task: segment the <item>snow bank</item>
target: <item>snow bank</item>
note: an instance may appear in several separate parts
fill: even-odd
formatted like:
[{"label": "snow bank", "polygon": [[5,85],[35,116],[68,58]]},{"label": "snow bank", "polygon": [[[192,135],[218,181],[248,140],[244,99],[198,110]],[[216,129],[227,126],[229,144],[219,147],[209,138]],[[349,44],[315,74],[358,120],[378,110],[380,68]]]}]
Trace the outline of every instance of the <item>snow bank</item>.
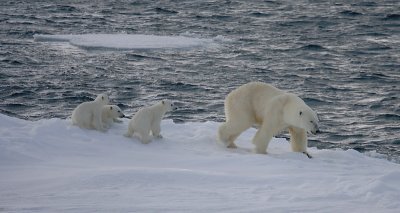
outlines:
[{"label": "snow bank", "polygon": [[86,34],[82,35],[34,35],[34,40],[41,42],[68,42],[72,45],[86,49],[100,49],[121,50],[144,49],[180,49],[206,46],[213,43],[213,39],[206,39],[194,38],[183,36],[167,36],[145,35],[119,34]]},{"label": "snow bank", "polygon": [[318,150],[312,147],[309,151],[315,157],[309,160],[305,155],[291,152],[288,142],[283,139],[274,139],[270,144],[268,156],[251,153],[252,144],[249,142],[255,131],[251,129],[243,133],[238,140],[239,150],[229,150],[219,146],[215,141],[215,131],[219,124],[215,122],[175,124],[170,120],[162,121],[162,131],[164,139],[154,141],[147,145],[140,144],[137,139],[130,139],[122,136],[127,127],[128,119],[121,124],[116,124],[106,133],[80,129],[70,125],[70,120],[52,119],[33,122],[0,115],[0,211],[11,212],[351,212],[400,212],[400,166],[382,159],[372,158],[353,150]]}]

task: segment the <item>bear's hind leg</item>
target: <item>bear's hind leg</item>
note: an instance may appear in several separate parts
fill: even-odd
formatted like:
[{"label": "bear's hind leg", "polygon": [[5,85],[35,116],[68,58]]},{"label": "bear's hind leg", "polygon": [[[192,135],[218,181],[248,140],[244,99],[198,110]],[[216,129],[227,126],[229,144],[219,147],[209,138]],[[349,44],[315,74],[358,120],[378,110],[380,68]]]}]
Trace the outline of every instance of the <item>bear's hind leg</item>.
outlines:
[{"label": "bear's hind leg", "polygon": [[224,144],[227,145],[229,145],[230,141],[229,143],[229,136],[227,132],[227,123],[224,123],[220,125],[218,129],[218,140]]},{"label": "bear's hind leg", "polygon": [[140,140],[143,144],[147,144],[151,142],[151,138],[149,134],[139,134]]},{"label": "bear's hind leg", "polygon": [[225,144],[227,148],[237,148],[236,144],[234,142],[236,139],[240,134],[251,126],[251,124],[247,124],[239,121],[240,122],[235,125],[234,126],[234,122],[228,122],[224,123],[219,127],[218,132],[218,139]]},{"label": "bear's hind leg", "polygon": [[102,116],[101,109],[98,109],[93,112],[91,120],[92,120],[92,124],[94,128],[95,129],[100,131],[105,132],[106,130],[102,121]]},{"label": "bear's hind leg", "polygon": [[128,129],[128,131],[123,135],[126,137],[127,137],[131,138],[133,135],[134,133],[135,132],[130,129]]},{"label": "bear's hind leg", "polygon": [[79,118],[80,120],[78,124],[78,125],[80,128],[89,129],[95,129],[93,122],[93,114],[91,113],[83,115]]},{"label": "bear's hind leg", "polygon": [[126,137],[132,138],[130,137],[132,137],[134,133],[134,129],[131,125],[131,123],[129,123],[127,132],[123,135]]}]

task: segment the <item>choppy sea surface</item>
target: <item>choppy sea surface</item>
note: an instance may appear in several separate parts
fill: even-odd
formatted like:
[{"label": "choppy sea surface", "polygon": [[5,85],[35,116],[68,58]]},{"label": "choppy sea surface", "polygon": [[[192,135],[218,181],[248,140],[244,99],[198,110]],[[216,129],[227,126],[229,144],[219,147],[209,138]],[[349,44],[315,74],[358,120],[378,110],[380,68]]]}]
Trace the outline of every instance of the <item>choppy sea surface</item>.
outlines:
[{"label": "choppy sea surface", "polygon": [[[176,102],[180,109],[167,116],[177,122],[224,121],[223,98],[234,88],[251,81],[263,81],[297,94],[318,113],[321,120],[321,134],[310,137],[310,145],[322,148],[351,148],[361,151],[374,151],[387,155],[388,159],[400,162],[400,4],[397,0],[389,1],[293,1],[289,0],[265,1],[205,1],[95,0],[64,0],[16,1],[0,1],[0,113],[29,120],[52,118],[67,118],[80,102],[92,100],[99,93],[108,92],[113,102],[118,104],[128,114],[132,114],[140,107],[149,105],[158,100],[167,98]],[[73,34],[123,34],[176,37],[182,36],[191,38],[213,40],[213,45],[189,48],[124,49],[86,48],[63,42],[42,42],[34,39],[34,35],[67,35]]]}]

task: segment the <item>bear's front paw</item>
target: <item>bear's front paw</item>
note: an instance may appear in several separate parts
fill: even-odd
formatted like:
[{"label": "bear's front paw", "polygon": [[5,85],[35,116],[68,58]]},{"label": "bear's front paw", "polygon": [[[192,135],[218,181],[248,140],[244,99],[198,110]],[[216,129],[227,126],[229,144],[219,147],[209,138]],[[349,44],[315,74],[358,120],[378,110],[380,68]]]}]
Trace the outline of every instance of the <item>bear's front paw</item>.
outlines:
[{"label": "bear's front paw", "polygon": [[149,144],[150,142],[150,140],[142,140],[141,143],[144,144]]},{"label": "bear's front paw", "polygon": [[156,135],[155,138],[160,139],[164,138],[163,137],[160,133],[159,135]]},{"label": "bear's front paw", "polygon": [[256,148],[254,151],[255,153],[260,154],[267,154],[266,150],[261,150]]},{"label": "bear's front paw", "polygon": [[237,147],[235,143],[230,143],[227,147],[227,148],[236,149]]},{"label": "bear's front paw", "polygon": [[313,158],[312,155],[311,155],[306,151],[302,152],[304,154],[310,159]]},{"label": "bear's front paw", "polygon": [[132,134],[128,132],[123,135],[126,137],[130,138],[134,135]]},{"label": "bear's front paw", "polygon": [[124,121],[117,119],[115,119],[114,122],[118,123],[122,123]]}]

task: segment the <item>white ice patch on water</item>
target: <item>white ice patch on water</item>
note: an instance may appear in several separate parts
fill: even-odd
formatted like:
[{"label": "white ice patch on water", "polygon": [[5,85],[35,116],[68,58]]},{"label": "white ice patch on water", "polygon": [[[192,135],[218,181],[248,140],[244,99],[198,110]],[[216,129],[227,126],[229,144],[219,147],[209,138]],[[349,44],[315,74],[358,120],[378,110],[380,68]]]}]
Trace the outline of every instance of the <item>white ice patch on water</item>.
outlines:
[{"label": "white ice patch on water", "polygon": [[140,49],[144,50],[149,49],[182,49],[208,46],[214,43],[214,39],[208,39],[180,36],[163,36],[151,35],[129,34],[85,34],[81,35],[34,35],[34,40],[40,42],[67,42],[72,45],[86,49],[99,49],[122,50],[127,50]]},{"label": "white ice patch on water", "polygon": [[269,146],[267,155],[254,154],[251,150],[253,146],[251,140],[255,133],[255,129],[246,130],[237,140],[238,150],[226,149],[216,143],[216,130],[220,124],[215,122],[174,124],[171,120],[163,120],[162,125],[163,139],[155,140],[146,145],[142,144],[135,138],[127,138],[123,136],[127,128],[128,120],[116,124],[106,133],[89,130],[84,130],[72,125],[70,120],[54,119],[31,122],[10,117],[0,114],[0,211],[9,212],[179,212],[385,212],[400,212],[400,166],[383,159],[372,158],[353,150],[319,150],[315,148],[309,148],[309,153],[315,157],[309,160],[304,154],[291,152],[289,143],[284,139],[273,139]]}]

